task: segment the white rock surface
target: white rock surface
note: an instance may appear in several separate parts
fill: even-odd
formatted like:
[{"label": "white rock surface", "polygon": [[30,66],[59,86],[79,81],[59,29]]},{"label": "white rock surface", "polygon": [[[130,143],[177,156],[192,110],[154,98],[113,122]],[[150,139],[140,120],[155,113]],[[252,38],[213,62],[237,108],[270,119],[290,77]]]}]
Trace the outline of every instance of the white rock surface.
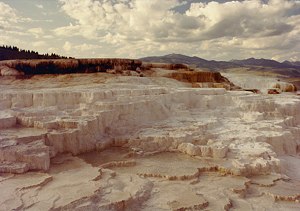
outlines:
[{"label": "white rock surface", "polygon": [[[262,194],[251,199],[246,199],[250,192],[247,178],[278,174],[280,178],[287,175],[299,175],[291,173],[292,169],[284,167],[286,157],[299,155],[300,145],[300,97],[296,95],[260,95],[238,91],[229,92],[224,89],[205,89],[184,87],[182,83],[170,79],[160,78],[119,77],[111,76],[103,82],[88,83],[96,77],[108,77],[104,74],[93,74],[66,79],[60,81],[60,77],[31,79],[26,82],[14,81],[7,83],[1,82],[0,88],[4,88],[0,95],[0,172],[13,173],[24,173],[31,170],[40,170],[44,172],[36,175],[41,181],[32,182],[28,177],[28,183],[34,183],[29,187],[24,187],[29,173],[11,178],[4,175],[0,181],[0,185],[10,191],[0,203],[0,207],[11,209],[76,209],[131,210],[141,206],[144,210],[159,210],[202,209],[209,207],[213,210],[234,206],[239,206],[247,209],[249,203],[257,203]],[[124,160],[105,165],[122,167],[114,173],[105,173],[109,179],[101,179],[101,167],[86,167],[74,157],[70,157],[72,165],[66,160],[62,161],[61,173],[51,174],[56,169],[53,165],[62,153],[70,153],[75,156],[86,152],[107,150],[113,147],[120,147],[131,149],[127,156],[145,157],[139,162]],[[167,174],[167,170],[148,161],[153,154],[162,153],[161,162],[166,162],[163,153],[180,152],[199,160],[199,164],[187,162],[179,168],[171,168]],[[184,194],[191,193],[190,201],[180,201],[173,193],[181,187]],[[87,185],[85,191],[69,197],[62,196],[65,190],[77,191],[81,189],[80,181]],[[211,191],[214,178],[219,181],[224,195]],[[166,181],[161,184],[158,179],[190,181],[188,185],[185,181],[174,184]],[[78,170],[81,170],[69,185],[67,177]],[[82,178],[81,172],[86,168],[90,168],[88,177]],[[267,190],[259,190],[275,198],[279,195]],[[283,207],[270,204],[260,205],[269,209]],[[234,176],[239,181],[240,188],[234,188]],[[193,165],[193,170],[188,174],[184,166]],[[135,164],[143,171],[128,170]],[[219,180],[218,174],[231,175]],[[60,197],[56,198],[56,189],[59,188]],[[228,195],[226,187],[233,191]],[[49,203],[44,202],[47,197],[51,199]],[[98,178],[93,183],[90,177]],[[171,165],[172,159],[164,164]],[[213,176],[209,178],[209,172],[213,172]],[[201,178],[209,183],[201,183]],[[15,198],[13,204],[7,202]],[[164,199],[169,192],[170,198]],[[33,200],[31,194],[37,194]],[[295,197],[289,201],[299,200]],[[157,191],[161,188],[168,191]],[[24,185],[20,182],[24,178]]]},{"label": "white rock surface", "polygon": [[[243,92],[228,92],[223,89],[211,89],[181,88],[157,86],[154,82],[147,79],[125,77],[121,81],[113,79],[105,84],[89,87],[71,87],[51,89],[23,90],[6,89],[1,94],[1,98],[8,102],[9,107],[3,105],[0,121],[0,128],[14,127],[17,121],[19,128],[11,140],[18,139],[19,134],[24,127],[36,128],[44,131],[42,139],[45,146],[49,148],[45,163],[49,163],[49,158],[59,153],[70,153],[74,155],[98,149],[103,149],[113,145],[115,141],[122,138],[124,146],[140,148],[144,151],[168,151],[177,150],[190,155],[207,157],[224,158],[229,151],[231,157],[238,156],[239,164],[242,155],[243,161],[240,168],[250,169],[257,162],[270,166],[264,170],[268,171],[272,168],[278,168],[275,154],[270,155],[273,159],[260,161],[260,154],[273,152],[279,155],[287,154],[296,155],[299,139],[299,117],[300,99],[295,96],[272,96],[256,95]],[[28,146],[31,141],[24,143],[18,143],[12,150]],[[2,141],[11,139],[4,129]],[[9,157],[2,156],[1,161],[12,161]],[[261,152],[256,156],[252,155],[256,148]],[[50,166],[37,164],[45,169]],[[20,159],[15,161],[25,162]],[[257,173],[262,173],[260,168]],[[122,145],[121,141],[118,145]],[[254,168],[251,172],[255,172]]]},{"label": "white rock surface", "polygon": [[281,92],[293,92],[297,91],[295,86],[293,84],[282,81],[279,79],[273,76],[274,77],[266,76],[261,76],[253,74],[241,73],[222,73],[223,75],[236,85],[241,87],[245,89],[255,89],[259,90],[264,93],[268,93],[268,89],[276,89],[280,91]]}]

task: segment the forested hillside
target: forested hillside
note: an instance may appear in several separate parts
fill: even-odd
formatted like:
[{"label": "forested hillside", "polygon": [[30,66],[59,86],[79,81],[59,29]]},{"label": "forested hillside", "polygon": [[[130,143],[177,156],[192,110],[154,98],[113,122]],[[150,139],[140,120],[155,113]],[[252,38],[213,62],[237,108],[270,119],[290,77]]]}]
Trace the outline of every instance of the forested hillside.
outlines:
[{"label": "forested hillside", "polygon": [[19,49],[18,47],[14,46],[0,46],[0,60],[7,60],[26,59],[65,59],[68,57],[61,56],[53,53],[51,54],[39,54],[38,52],[27,50]]}]

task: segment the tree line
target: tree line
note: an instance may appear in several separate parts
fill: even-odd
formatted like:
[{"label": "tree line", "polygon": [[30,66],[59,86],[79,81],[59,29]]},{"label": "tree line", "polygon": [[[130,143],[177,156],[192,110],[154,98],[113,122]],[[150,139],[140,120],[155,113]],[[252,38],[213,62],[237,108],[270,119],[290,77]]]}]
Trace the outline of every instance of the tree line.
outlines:
[{"label": "tree line", "polygon": [[0,46],[0,60],[6,60],[25,59],[66,59],[70,58],[71,59],[73,57],[67,57],[58,55],[54,53],[48,54],[49,53],[43,54],[39,54],[38,52],[31,50],[26,50],[17,48],[19,47],[13,46],[4,45]]}]

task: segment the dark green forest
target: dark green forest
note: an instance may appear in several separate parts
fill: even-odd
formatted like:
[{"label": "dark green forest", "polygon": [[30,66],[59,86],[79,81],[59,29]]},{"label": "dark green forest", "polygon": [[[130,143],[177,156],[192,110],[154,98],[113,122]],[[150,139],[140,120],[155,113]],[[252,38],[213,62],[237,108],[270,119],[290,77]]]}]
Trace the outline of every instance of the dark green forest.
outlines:
[{"label": "dark green forest", "polygon": [[7,46],[2,45],[4,46],[0,46],[0,60],[7,60],[26,59],[67,59],[68,57],[61,56],[54,53],[48,54],[40,54],[37,52],[31,50],[27,50],[19,49],[18,47],[14,46]]}]

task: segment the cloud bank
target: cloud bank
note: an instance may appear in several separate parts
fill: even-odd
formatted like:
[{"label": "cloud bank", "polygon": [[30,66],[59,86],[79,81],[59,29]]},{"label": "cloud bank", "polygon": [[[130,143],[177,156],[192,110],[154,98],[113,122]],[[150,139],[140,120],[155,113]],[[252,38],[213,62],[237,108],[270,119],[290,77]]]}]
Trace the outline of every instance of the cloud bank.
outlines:
[{"label": "cloud bank", "polygon": [[[57,0],[62,13],[72,21],[66,25],[62,25],[50,30],[47,35],[62,41],[61,46],[50,46],[66,53],[73,52],[76,48],[77,56],[88,55],[88,50],[93,50],[94,55],[113,57],[140,57],[148,55],[159,55],[173,52],[199,56],[210,59],[221,59],[225,60],[235,58],[258,57],[272,58],[282,60],[291,58],[300,60],[300,10],[300,0],[265,0],[227,1],[223,2],[215,1],[204,2],[193,0],[101,0]],[[0,24],[4,26],[14,25],[8,20],[17,20],[16,11],[0,3],[0,8],[6,13],[0,14]],[[28,30],[37,40],[47,31],[41,27],[35,27]]]}]

